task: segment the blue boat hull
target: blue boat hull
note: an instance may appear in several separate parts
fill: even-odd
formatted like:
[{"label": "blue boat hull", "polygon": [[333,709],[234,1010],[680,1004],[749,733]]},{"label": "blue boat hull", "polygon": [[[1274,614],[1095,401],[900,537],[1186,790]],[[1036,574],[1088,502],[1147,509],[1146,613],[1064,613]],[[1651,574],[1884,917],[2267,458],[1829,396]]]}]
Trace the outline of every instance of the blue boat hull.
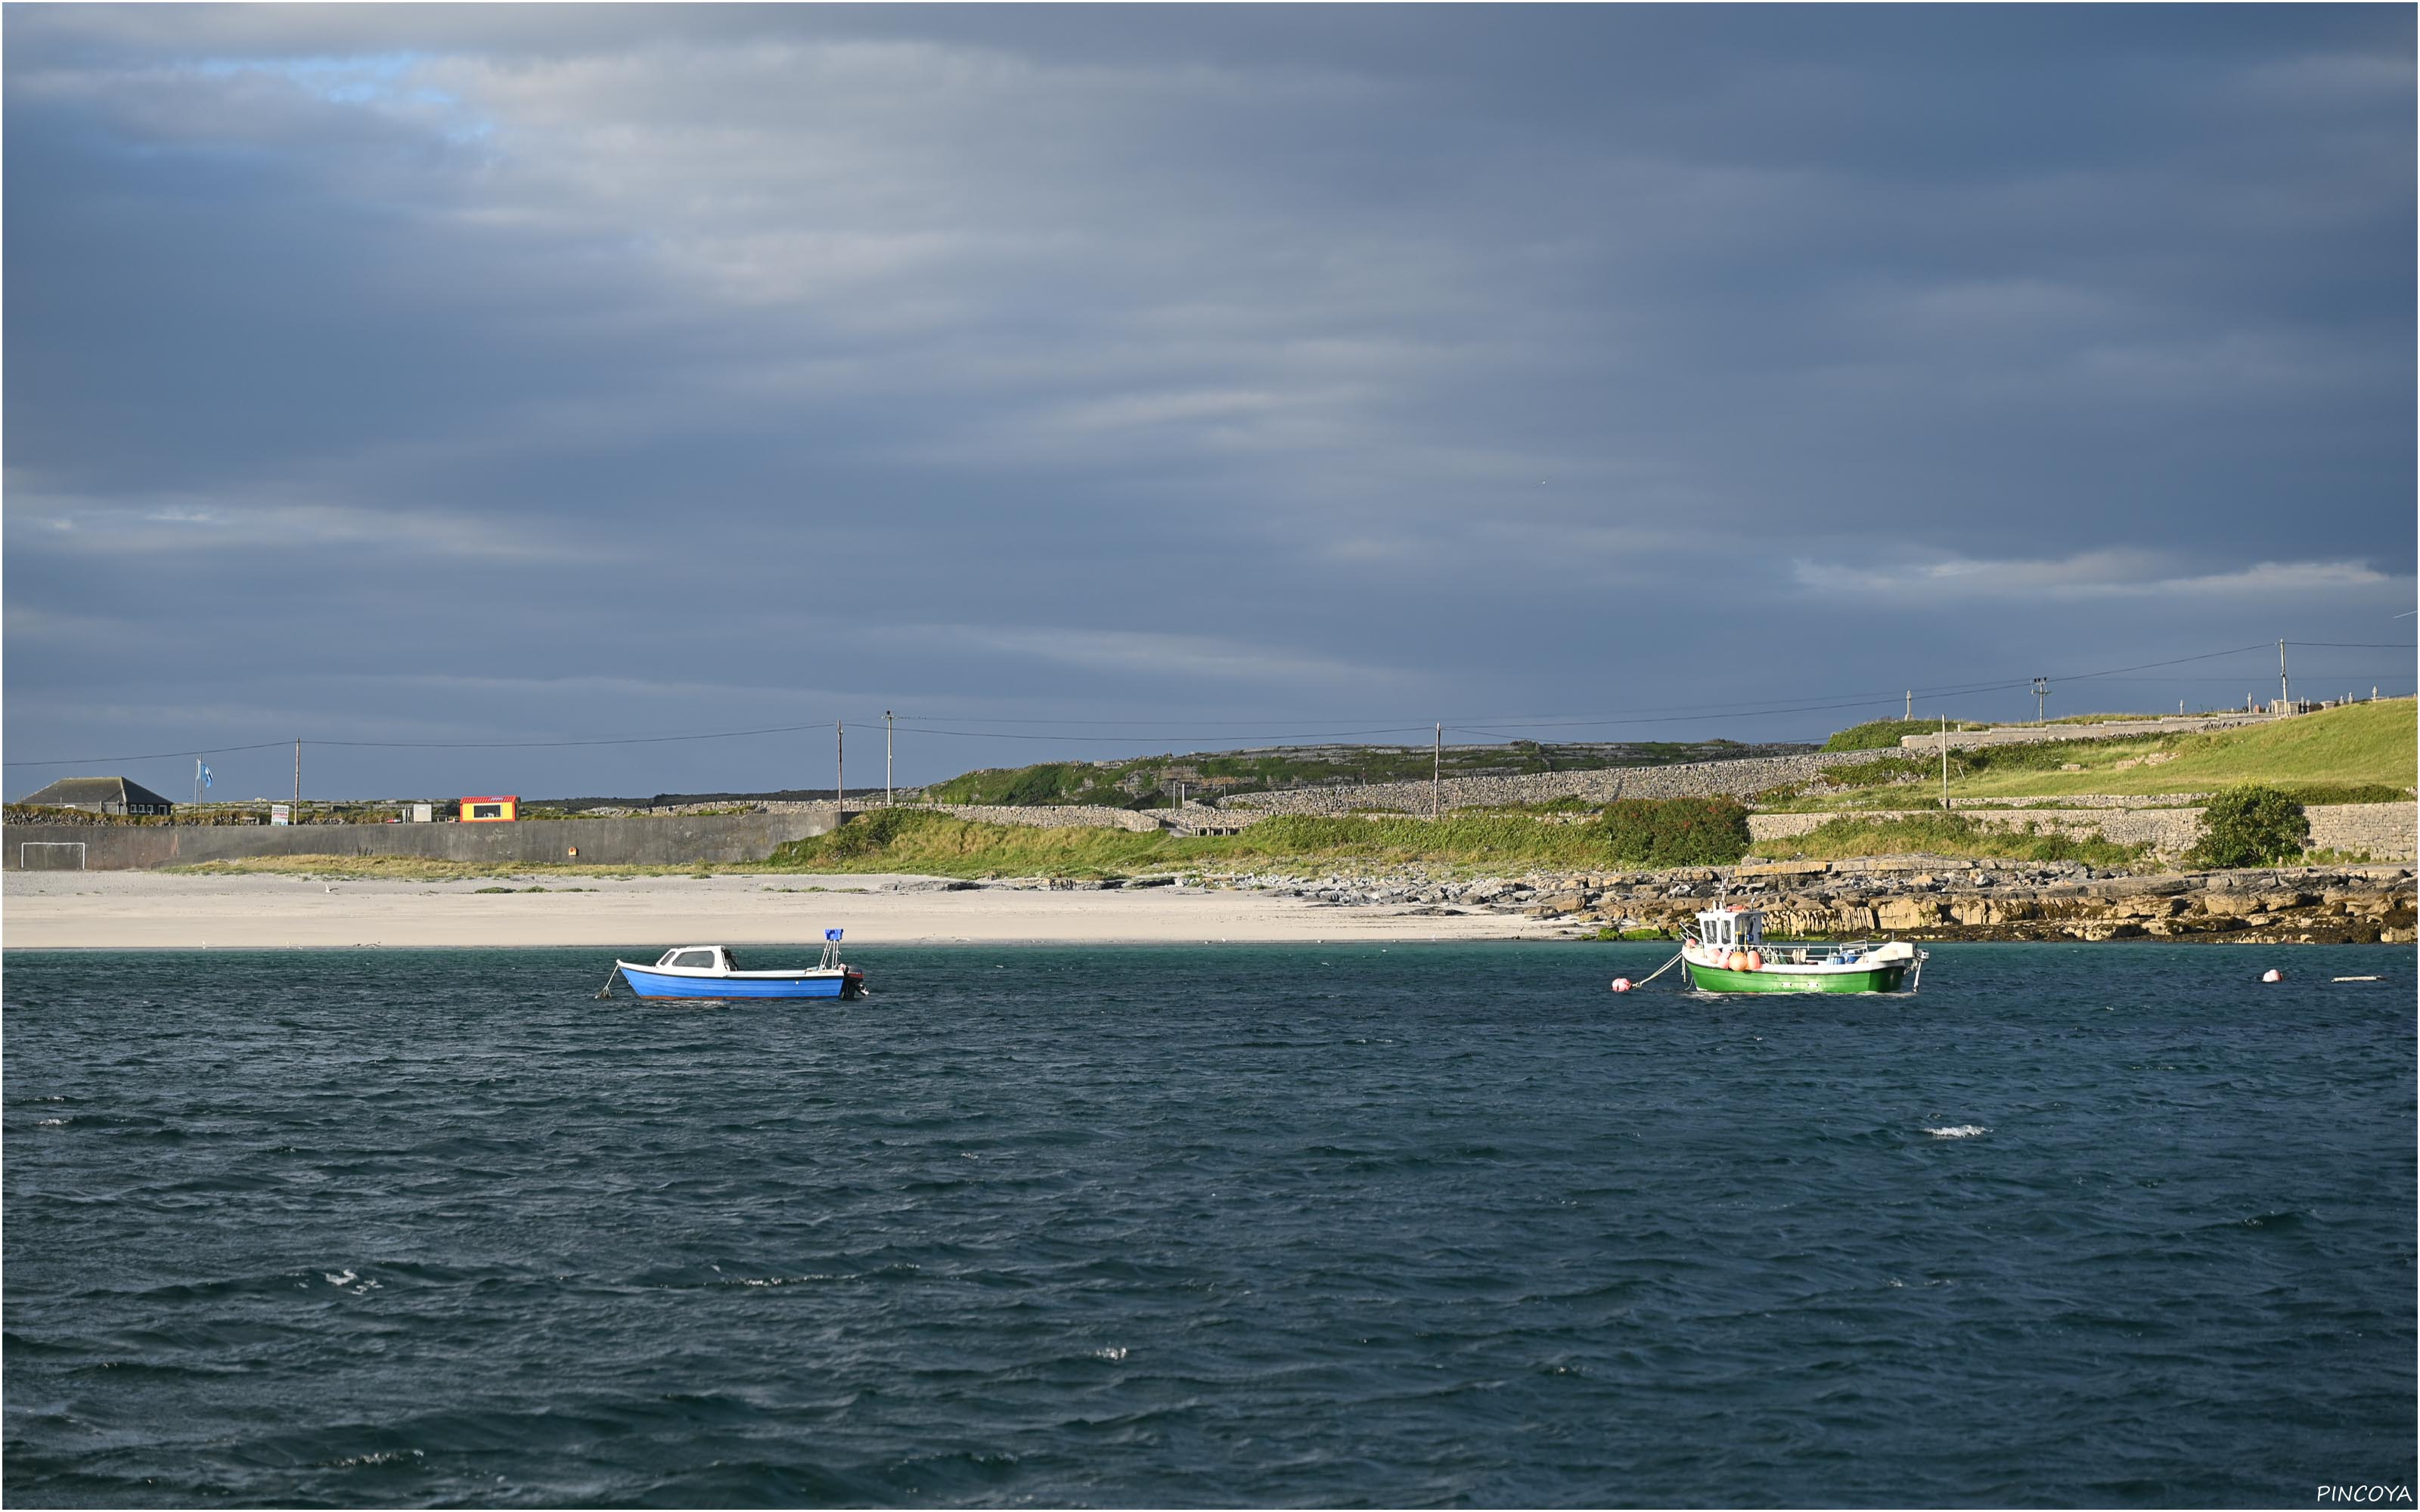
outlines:
[{"label": "blue boat hull", "polygon": [[814,973],[787,979],[705,978],[666,974],[620,964],[620,969],[635,995],[644,998],[736,999],[739,998],[827,999],[857,996],[862,988],[861,973]]}]

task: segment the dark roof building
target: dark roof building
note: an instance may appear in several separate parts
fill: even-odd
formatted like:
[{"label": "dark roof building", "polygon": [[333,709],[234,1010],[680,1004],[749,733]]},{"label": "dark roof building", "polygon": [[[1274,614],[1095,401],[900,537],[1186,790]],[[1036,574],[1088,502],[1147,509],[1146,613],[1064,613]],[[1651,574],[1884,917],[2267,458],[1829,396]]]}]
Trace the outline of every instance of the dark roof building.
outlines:
[{"label": "dark roof building", "polygon": [[104,814],[168,815],[174,810],[171,801],[123,777],[80,777],[60,779],[19,802],[28,805],[69,808]]}]

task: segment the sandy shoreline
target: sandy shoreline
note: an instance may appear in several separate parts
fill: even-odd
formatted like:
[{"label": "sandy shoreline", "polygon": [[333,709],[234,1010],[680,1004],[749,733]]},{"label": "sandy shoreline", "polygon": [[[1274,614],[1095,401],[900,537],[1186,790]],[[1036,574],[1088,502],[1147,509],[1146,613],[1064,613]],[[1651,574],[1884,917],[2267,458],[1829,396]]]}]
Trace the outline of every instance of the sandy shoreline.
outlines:
[{"label": "sandy shoreline", "polygon": [[[704,943],[814,946],[827,927],[844,928],[852,946],[953,943],[1135,943],[1551,939],[1570,936],[1573,927],[1512,914],[1426,915],[1388,906],[1344,906],[1243,891],[1170,887],[1105,890],[930,890],[930,879],[886,876],[729,875],[464,880],[320,880],[283,875],[196,875],[117,872],[8,873],[0,888],[0,946],[13,949],[64,949],[649,946]],[[546,891],[480,892],[501,887]]]}]

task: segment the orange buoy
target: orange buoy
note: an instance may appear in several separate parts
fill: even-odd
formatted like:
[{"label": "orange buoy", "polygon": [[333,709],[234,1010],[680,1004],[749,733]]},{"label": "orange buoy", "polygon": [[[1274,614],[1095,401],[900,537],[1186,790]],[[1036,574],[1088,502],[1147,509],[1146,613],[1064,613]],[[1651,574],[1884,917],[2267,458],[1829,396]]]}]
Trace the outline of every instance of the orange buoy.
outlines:
[{"label": "orange buoy", "polygon": [[1746,969],[1753,971],[1761,970],[1763,960],[1760,951],[1751,949],[1746,956]]},{"label": "orange buoy", "polygon": [[1745,971],[1748,967],[1748,958],[1745,952],[1734,950],[1728,955],[1725,963],[1728,968],[1734,971]]}]

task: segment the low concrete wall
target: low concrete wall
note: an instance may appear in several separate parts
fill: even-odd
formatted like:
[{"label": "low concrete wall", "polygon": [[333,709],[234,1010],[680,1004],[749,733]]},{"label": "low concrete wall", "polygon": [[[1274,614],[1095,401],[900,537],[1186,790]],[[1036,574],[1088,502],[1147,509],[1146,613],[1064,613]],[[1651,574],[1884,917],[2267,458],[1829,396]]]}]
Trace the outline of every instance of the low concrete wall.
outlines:
[{"label": "low concrete wall", "polygon": [[[2086,810],[1956,810],[1957,814],[1987,826],[2017,830],[2031,823],[2042,830],[2083,839],[2096,834],[2116,844],[2150,843],[2154,855],[2170,859],[2191,848],[2197,837],[2201,808],[2142,810],[2106,808]],[[2377,861],[2411,861],[2420,850],[2420,804],[2321,805],[2307,809],[2313,848],[2367,854]],[[1938,815],[1937,809],[1842,813],[1753,813],[1748,820],[1752,842],[1761,845],[1803,835],[1834,818],[1890,820]]]},{"label": "low concrete wall", "polygon": [[7,825],[5,869],[75,867],[75,852],[56,847],[82,845],[81,864],[87,870],[132,870],[270,856],[313,855],[411,856],[465,862],[666,865],[763,860],[786,841],[830,832],[836,812],[830,805],[788,812],[517,822],[497,824],[318,825],[293,826],[116,826]]}]

